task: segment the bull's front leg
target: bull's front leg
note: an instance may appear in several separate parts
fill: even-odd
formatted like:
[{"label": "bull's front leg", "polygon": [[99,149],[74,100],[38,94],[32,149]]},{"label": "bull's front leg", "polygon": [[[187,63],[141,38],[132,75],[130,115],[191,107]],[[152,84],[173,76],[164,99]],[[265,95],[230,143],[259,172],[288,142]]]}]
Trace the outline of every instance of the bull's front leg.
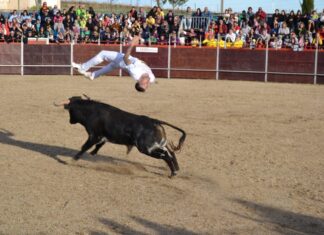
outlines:
[{"label": "bull's front leg", "polygon": [[84,152],[85,152],[90,149],[93,145],[97,143],[97,142],[96,138],[92,135],[89,135],[88,139],[82,147],[80,152],[77,153],[73,158],[74,160],[78,160]]},{"label": "bull's front leg", "polygon": [[95,149],[89,153],[92,155],[96,155],[101,147],[105,144],[105,141],[103,141],[97,144],[96,145]]}]

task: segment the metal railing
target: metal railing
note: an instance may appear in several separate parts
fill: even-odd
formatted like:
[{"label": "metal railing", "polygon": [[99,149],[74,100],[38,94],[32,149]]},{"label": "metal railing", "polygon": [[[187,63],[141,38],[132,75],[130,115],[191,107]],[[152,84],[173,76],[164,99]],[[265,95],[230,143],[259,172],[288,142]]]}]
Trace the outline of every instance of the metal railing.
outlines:
[{"label": "metal railing", "polygon": [[183,16],[181,20],[180,26],[185,30],[194,29],[194,30],[198,30],[202,29],[203,31],[207,31],[208,27],[210,24],[210,18],[208,17],[196,17],[192,16],[188,17]]}]

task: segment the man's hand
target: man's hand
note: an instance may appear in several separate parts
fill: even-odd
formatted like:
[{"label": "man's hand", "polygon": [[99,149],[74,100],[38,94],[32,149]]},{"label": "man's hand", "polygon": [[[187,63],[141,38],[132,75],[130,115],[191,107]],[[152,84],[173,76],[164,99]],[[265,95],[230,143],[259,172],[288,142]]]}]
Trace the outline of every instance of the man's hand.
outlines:
[{"label": "man's hand", "polygon": [[131,42],[129,47],[126,52],[123,59],[126,65],[127,65],[131,64],[131,60],[130,62],[129,57],[131,53],[134,46],[139,44],[139,36],[135,35]]},{"label": "man's hand", "polygon": [[140,39],[138,35],[135,35],[132,40],[131,42],[131,46],[134,46],[139,44],[139,41]]}]

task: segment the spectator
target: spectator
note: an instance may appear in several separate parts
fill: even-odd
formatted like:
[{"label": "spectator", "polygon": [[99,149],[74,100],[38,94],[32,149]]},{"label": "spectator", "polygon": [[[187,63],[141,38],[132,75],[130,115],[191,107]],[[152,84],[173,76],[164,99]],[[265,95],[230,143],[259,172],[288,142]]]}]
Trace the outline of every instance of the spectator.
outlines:
[{"label": "spectator", "polygon": [[317,35],[318,43],[321,47],[322,46],[324,45],[324,25],[321,25],[318,31],[317,30]]},{"label": "spectator", "polygon": [[278,37],[279,33],[279,23],[277,22],[275,22],[272,29],[271,28],[270,34],[274,37]]},{"label": "spectator", "polygon": [[155,19],[159,18],[160,17],[162,19],[164,19],[165,15],[164,17],[164,13],[160,7],[157,7]]},{"label": "spectator", "polygon": [[42,16],[46,14],[48,15],[49,11],[49,9],[47,5],[47,2],[43,2],[42,6],[41,7],[39,12],[40,14],[40,16]]},{"label": "spectator", "polygon": [[54,23],[54,31],[58,31],[57,32],[60,30],[62,30],[64,32],[63,20],[63,16],[62,16],[60,11],[58,11],[54,17],[53,19]]},{"label": "spectator", "polygon": [[169,26],[169,27],[173,25],[174,23],[174,14],[172,10],[169,10],[169,11],[165,17],[165,21],[167,21],[167,22]]},{"label": "spectator", "polygon": [[228,42],[234,43],[236,39],[236,35],[233,30],[234,29],[229,29],[229,30],[225,37],[225,41]]},{"label": "spectator", "polygon": [[40,27],[39,31],[37,33],[37,37],[40,38],[46,38],[47,35],[46,34],[43,27]]},{"label": "spectator", "polygon": [[54,5],[53,10],[52,8],[52,13],[54,16],[60,11],[57,6],[58,5]]},{"label": "spectator", "polygon": [[214,34],[211,32],[210,31],[207,35],[206,39],[201,43],[204,45],[210,47],[217,47],[217,40],[215,38]]},{"label": "spectator", "polygon": [[151,31],[152,31],[155,25],[155,20],[151,14],[146,20],[146,23],[150,30]]},{"label": "spectator", "polygon": [[285,10],[282,10],[280,16],[278,20],[280,28],[282,25],[282,23],[287,21],[287,16]]},{"label": "spectator", "polygon": [[5,19],[4,15],[1,13],[0,14],[0,22],[3,26],[4,25],[6,20]]},{"label": "spectator", "polygon": [[19,17],[17,13],[17,10],[13,10],[13,11],[10,15],[8,21],[8,22],[12,22],[15,18],[18,22]]},{"label": "spectator", "polygon": [[295,30],[297,27],[297,19],[295,14],[293,10],[292,10],[288,16],[286,22],[287,22],[287,26],[292,30],[290,31],[295,31]]},{"label": "spectator", "polygon": [[279,12],[279,9],[276,9],[274,14],[272,16],[272,27],[274,27],[274,24],[279,22],[279,20],[281,16]]},{"label": "spectator", "polygon": [[157,6],[154,6],[150,11],[147,16],[147,19],[149,16],[153,16],[151,17],[156,18],[157,12]]},{"label": "spectator", "polygon": [[138,13],[138,18],[139,22],[143,23],[145,20],[147,16],[147,14],[144,8],[142,7],[140,7]]},{"label": "spectator", "polygon": [[320,26],[324,25],[324,8],[323,10],[319,17],[319,22]]},{"label": "spectator", "polygon": [[318,23],[319,15],[318,15],[316,10],[313,10],[310,16],[310,18],[308,22],[308,31],[312,32],[313,33],[315,32],[318,26]]},{"label": "spectator", "polygon": [[66,16],[69,15],[71,19],[72,23],[73,22],[77,19],[76,11],[74,6],[71,6],[68,10],[66,14]]},{"label": "spectator", "polygon": [[90,18],[94,19],[96,15],[96,14],[92,6],[90,6],[88,12],[89,16],[90,15],[89,19]]},{"label": "spectator", "polygon": [[219,30],[219,34],[223,37],[225,37],[225,34],[226,36],[228,30],[226,25],[225,25],[223,20],[221,18],[219,21],[219,28],[218,26]]},{"label": "spectator", "polygon": [[212,20],[212,15],[210,11],[209,12],[208,7],[205,7],[204,10],[201,15],[202,17],[206,17],[209,19],[207,20]]},{"label": "spectator", "polygon": [[182,26],[184,29],[185,30],[189,30],[191,28],[192,24],[192,17],[193,15],[191,7],[187,7],[185,14],[184,12],[184,17],[182,21]]},{"label": "spectator", "polygon": [[249,26],[252,27],[254,23],[254,17],[255,15],[253,11],[252,7],[248,7],[247,16]]},{"label": "spectator", "polygon": [[282,38],[284,42],[288,39],[289,39],[290,31],[291,30],[287,27],[287,23],[285,22],[283,22],[282,25],[282,27],[280,27],[278,33]]},{"label": "spectator", "polygon": [[81,3],[76,11],[76,16],[78,17],[86,19],[87,15],[87,13],[84,5],[82,4]]},{"label": "spectator", "polygon": [[290,40],[290,45],[294,52],[295,51],[299,51],[299,41],[295,33],[295,32],[292,31],[291,33]]},{"label": "spectator", "polygon": [[266,22],[266,14],[263,10],[262,7],[259,7],[257,13],[256,11],[256,16],[258,16],[260,21],[264,22],[265,20]]}]

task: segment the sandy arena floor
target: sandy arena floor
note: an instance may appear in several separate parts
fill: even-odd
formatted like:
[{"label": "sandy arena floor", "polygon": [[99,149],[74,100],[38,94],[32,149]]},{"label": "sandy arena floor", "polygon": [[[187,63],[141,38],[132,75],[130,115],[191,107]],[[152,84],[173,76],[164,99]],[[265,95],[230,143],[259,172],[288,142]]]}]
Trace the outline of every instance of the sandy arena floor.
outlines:
[{"label": "sandy arena floor", "polygon": [[[190,235],[205,234],[324,234],[324,86],[221,81],[187,80],[161,80],[144,94],[138,94],[133,88],[134,82],[129,78],[103,77],[95,81],[89,81],[81,77],[57,76],[2,76],[0,78],[1,95],[0,102],[0,234],[159,234]],[[169,170],[163,161],[147,157],[134,150],[126,157],[126,147],[107,143],[95,158],[86,153],[80,161],[73,162],[71,157],[76,153],[87,138],[85,130],[79,125],[70,125],[68,113],[61,108],[54,107],[51,102],[83,94],[126,110],[167,121],[184,129],[188,134],[183,151],[177,155],[181,170],[175,178],[169,179]],[[168,129],[170,139],[177,140],[178,134]],[[56,158],[68,161],[67,165],[60,164]]]}]

